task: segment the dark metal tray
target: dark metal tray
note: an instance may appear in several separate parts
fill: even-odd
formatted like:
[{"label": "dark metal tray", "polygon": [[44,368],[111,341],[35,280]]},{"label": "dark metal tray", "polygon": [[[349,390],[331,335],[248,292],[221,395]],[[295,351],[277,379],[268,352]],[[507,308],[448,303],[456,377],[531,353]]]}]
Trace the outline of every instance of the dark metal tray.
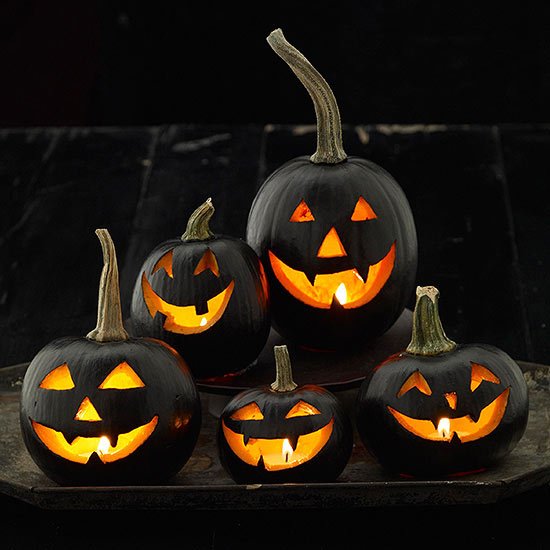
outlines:
[{"label": "dark metal tray", "polygon": [[[550,366],[518,361],[528,383],[530,398],[530,416],[525,435],[512,453],[499,465],[485,471],[459,477],[424,479],[408,479],[388,475],[369,455],[357,437],[351,458],[340,478],[334,483],[263,485],[238,485],[231,480],[222,468],[217,455],[215,436],[219,412],[231,396],[201,391],[203,424],[198,443],[189,461],[169,484],[160,486],[100,487],[62,487],[49,480],[36,466],[27,452],[20,435],[18,415],[21,382],[28,363],[0,369],[0,493],[43,509],[125,509],[129,510],[198,509],[206,510],[265,509],[340,509],[404,505],[491,504],[550,482]],[[352,412],[357,388],[349,388],[335,393]]]}]

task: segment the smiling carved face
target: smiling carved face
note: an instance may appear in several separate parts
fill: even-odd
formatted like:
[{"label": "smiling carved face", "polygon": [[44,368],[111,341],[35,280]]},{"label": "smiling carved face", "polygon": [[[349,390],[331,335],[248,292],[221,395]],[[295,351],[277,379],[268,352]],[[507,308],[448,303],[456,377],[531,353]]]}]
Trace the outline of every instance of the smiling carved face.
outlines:
[{"label": "smiling carved face", "polygon": [[[166,318],[163,325],[164,329],[173,333],[186,335],[202,333],[208,330],[222,317],[231,298],[236,281],[231,280],[222,290],[206,300],[200,311],[196,304],[188,305],[176,305],[162,298],[153,288],[144,270],[141,277],[141,286],[144,300],[152,319],[159,313],[163,314]],[[212,276],[219,279],[220,271],[217,259],[214,252],[208,246],[198,261],[191,275],[195,277],[207,272]],[[161,271],[170,279],[174,279],[173,264],[174,249],[171,249],[161,256],[159,260],[154,264],[151,275]],[[184,273],[179,273],[177,277],[185,277]]]},{"label": "smiling carved face", "polygon": [[[149,421],[125,433],[116,434],[110,437],[102,434],[101,428],[103,420],[89,397],[85,396],[75,412],[73,421],[86,423],[90,426],[99,426],[97,430],[91,429],[97,435],[87,436],[76,435],[74,438],[63,432],[31,418],[31,424],[34,431],[43,444],[53,453],[69,461],[86,464],[94,452],[103,463],[114,462],[126,457],[133,452],[149,438],[156,428],[158,421],[158,415],[154,415]],[[98,386],[98,390],[115,390],[120,391],[144,388],[145,384],[127,362],[122,362],[113,369]],[[75,385],[67,362],[55,368],[43,378],[39,386],[43,390],[54,392],[68,392],[74,389]],[[90,432],[87,426],[86,432]]]},{"label": "smiling carved face", "polygon": [[[331,226],[323,236],[314,256],[321,261],[317,264],[322,271],[305,272],[297,269],[286,263],[271,250],[268,251],[270,264],[275,276],[284,288],[295,298],[312,307],[330,310],[335,299],[344,309],[360,308],[372,300],[380,291],[392,274],[396,255],[396,242],[392,243],[381,259],[370,265],[357,265],[349,258],[347,250],[335,226]],[[359,196],[348,221],[354,224],[366,224],[377,221],[377,216],[372,207],[363,196]],[[290,215],[289,222],[299,224],[314,224],[317,219],[303,198]],[[341,269],[325,271],[322,263],[323,259],[329,260],[334,267],[339,266]],[[312,230],[312,243],[317,232]],[[309,255],[314,251],[309,251],[303,253]]]}]

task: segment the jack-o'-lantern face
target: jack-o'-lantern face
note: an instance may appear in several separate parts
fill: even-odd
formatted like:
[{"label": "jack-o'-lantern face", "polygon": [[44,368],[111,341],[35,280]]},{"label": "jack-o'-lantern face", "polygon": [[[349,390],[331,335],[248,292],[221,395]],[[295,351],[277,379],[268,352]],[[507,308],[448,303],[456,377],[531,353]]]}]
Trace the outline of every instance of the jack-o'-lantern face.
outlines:
[{"label": "jack-o'-lantern face", "polygon": [[[315,308],[330,309],[335,300],[343,309],[352,309],[362,307],[376,297],[392,274],[396,255],[396,245],[395,240],[377,262],[369,265],[360,265],[362,260],[355,261],[351,259],[339,233],[335,226],[331,225],[329,229],[321,235],[320,244],[315,251],[303,252],[306,257],[315,257],[319,271],[302,271],[286,263],[271,250],[268,251],[269,261],[275,277],[290,294],[302,302]],[[372,207],[363,196],[359,196],[348,219],[349,223],[364,226],[378,222],[378,217]],[[290,223],[305,226],[318,223],[314,213],[303,198],[288,218]],[[311,242],[317,242],[316,231],[311,231]],[[338,266],[339,270],[331,270],[329,265]],[[323,260],[331,263],[323,266]]]},{"label": "jack-o'-lantern face", "polygon": [[[458,409],[464,411],[464,407],[460,407],[459,394],[456,389],[450,388],[446,391],[442,391],[439,397],[444,399],[443,407],[437,407],[439,412],[426,418],[419,418],[405,414],[394,407],[387,405],[387,409],[403,429],[421,438],[432,441],[466,443],[477,440],[486,436],[495,430],[500,424],[505,413],[510,393],[510,387],[500,388],[496,396],[489,401],[486,400],[474,407],[475,393],[483,385],[489,384],[497,388],[502,385],[499,377],[486,367],[476,362],[471,362],[469,391],[472,395],[465,397],[472,411],[466,414],[454,415]],[[437,399],[427,379],[420,370],[416,370],[404,380],[396,395],[398,401],[407,395],[411,399]],[[423,409],[428,413],[429,405]],[[410,407],[418,409],[419,405]],[[494,396],[494,389],[490,392]]]},{"label": "jack-o'-lantern face", "polygon": [[[115,462],[130,455],[148,439],[154,431],[158,423],[158,415],[154,415],[145,423],[137,426],[127,432],[108,436],[102,434],[101,428],[104,422],[109,424],[109,420],[102,417],[94,405],[90,397],[86,395],[74,412],[74,421],[85,424],[85,435],[67,434],[55,428],[31,419],[32,428],[42,443],[53,453],[69,461],[85,465],[94,453],[104,463]],[[113,368],[98,386],[98,390],[122,392],[145,388],[145,384],[127,362],[122,362]],[[54,392],[72,392],[76,387],[68,364],[64,363],[56,367],[43,378],[39,385],[41,391]]]},{"label": "jack-o'-lantern face", "polygon": [[333,432],[334,419],[331,414],[322,413],[317,407],[301,399],[293,403],[287,400],[284,407],[266,405],[263,412],[258,404],[253,401],[239,408],[223,419],[221,424],[224,438],[232,451],[240,460],[248,465],[262,467],[268,471],[273,471],[291,469],[312,459],[325,447]]},{"label": "jack-o'-lantern face", "polygon": [[[176,305],[164,299],[156,292],[144,271],[141,278],[141,286],[144,300],[152,319],[159,312],[165,316],[164,329],[173,333],[186,335],[201,333],[208,330],[222,317],[231,298],[235,284],[234,280],[229,281],[221,291],[197,304],[187,305]],[[194,267],[191,277],[195,278],[208,273],[212,277],[220,279],[220,270],[216,256],[210,248],[206,247],[204,252]],[[170,279],[177,277],[185,277],[184,273],[173,274],[173,259],[174,249],[170,249],[156,262],[151,272],[152,276],[161,271]],[[200,294],[188,288],[188,295],[193,296]],[[191,281],[191,285],[200,283]]]}]

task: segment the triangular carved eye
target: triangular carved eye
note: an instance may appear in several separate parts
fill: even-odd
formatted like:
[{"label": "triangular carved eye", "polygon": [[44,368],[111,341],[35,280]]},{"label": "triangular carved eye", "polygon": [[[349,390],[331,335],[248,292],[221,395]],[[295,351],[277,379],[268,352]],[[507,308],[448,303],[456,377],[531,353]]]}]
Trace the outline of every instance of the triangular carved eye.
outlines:
[{"label": "triangular carved eye", "polygon": [[403,384],[397,394],[398,398],[402,396],[412,389],[415,388],[422,393],[426,395],[431,395],[432,391],[428,383],[422,374],[417,370],[411,374]]},{"label": "triangular carved eye", "polygon": [[113,369],[99,386],[99,389],[129,389],[133,388],[144,387],[145,385],[141,379],[127,362],[122,362]]},{"label": "triangular carved eye", "polygon": [[193,275],[198,275],[209,268],[215,276],[219,277],[219,267],[215,256],[213,252],[208,248],[197,265],[194,271]]},{"label": "triangular carved eye", "polygon": [[230,418],[234,420],[263,420],[264,417],[259,407],[255,402],[248,403],[250,404],[244,406],[233,413]]},{"label": "triangular carved eye", "polygon": [[472,392],[478,388],[482,381],[487,381],[496,384],[500,384],[500,379],[490,371],[490,370],[483,366],[474,362],[471,362],[471,379],[470,388]]},{"label": "triangular carved eye", "polygon": [[160,269],[164,269],[167,275],[171,278],[173,278],[172,264],[173,260],[173,250],[171,250],[166,253],[158,260],[153,268],[152,273],[153,274]]},{"label": "triangular carved eye", "polygon": [[356,204],[353,212],[351,217],[351,221],[362,221],[369,220],[378,218],[376,214],[368,202],[361,196],[360,196]]},{"label": "triangular carved eye", "polygon": [[290,218],[289,222],[310,222],[315,220],[314,216],[308,206],[303,199],[302,199],[294,211]]},{"label": "triangular carved eye", "polygon": [[70,373],[69,368],[67,363],[64,363],[57,367],[47,374],[38,387],[45,389],[52,390],[68,390],[73,389],[75,385]]}]

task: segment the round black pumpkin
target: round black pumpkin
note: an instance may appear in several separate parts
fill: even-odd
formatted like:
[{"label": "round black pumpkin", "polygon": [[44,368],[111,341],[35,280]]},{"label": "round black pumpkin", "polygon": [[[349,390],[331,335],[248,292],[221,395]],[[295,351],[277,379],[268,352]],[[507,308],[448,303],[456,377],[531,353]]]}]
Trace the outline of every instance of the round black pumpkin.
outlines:
[{"label": "round black pumpkin", "polygon": [[304,56],[285,40],[281,30],[277,29],[268,36],[268,43],[287,62],[311,95],[317,116],[317,151],[311,157],[303,156],[290,160],[268,176],[256,194],[249,212],[246,239],[265,265],[270,288],[273,326],[282,336],[297,343],[324,349],[357,346],[386,332],[400,316],[413,292],[417,265],[417,236],[411,208],[401,187],[387,171],[371,161],[358,157],[348,157],[343,149],[339,110],[330,87]]},{"label": "round black pumpkin", "polygon": [[131,304],[132,332],[139,336],[149,336],[161,339],[174,347],[185,359],[196,378],[201,379],[238,372],[248,367],[257,357],[264,346],[270,331],[269,294],[264,269],[256,254],[244,240],[229,236],[212,234],[207,224],[215,211],[210,198],[190,216],[186,231],[181,238],[172,239],[159,244],[146,258],[136,279]]},{"label": "round black pumpkin", "polygon": [[221,464],[236,483],[273,483],[334,481],[342,472],[350,458],[353,442],[352,424],[348,414],[334,394],[320,386],[310,384],[298,386],[293,382],[287,346],[274,346],[277,372],[276,381],[269,386],[263,386],[242,391],[228,402],[221,414],[218,427],[218,446]]},{"label": "round black pumpkin", "polygon": [[411,342],[404,352],[396,354],[369,373],[363,382],[357,396],[356,421],[359,434],[366,448],[387,469],[397,473],[421,476],[464,473],[486,468],[501,460],[514,449],[525,431],[529,409],[527,386],[520,367],[508,354],[494,346],[483,344],[458,345],[446,336],[441,324],[438,311],[439,292],[434,286],[418,287],[413,320],[413,332]]},{"label": "round black pumpkin", "polygon": [[129,337],[122,324],[117,265],[114,246],[106,229],[97,229],[104,253],[104,265],[100,289],[97,327],[85,337],[68,337],[56,339],[42,348],[29,364],[23,380],[20,407],[20,424],[25,444],[33,460],[46,475],[61,485],[115,485],[159,483],[168,480],[183,467],[191,455],[197,441],[201,423],[201,405],[193,376],[181,356],[164,342],[152,339]]}]

